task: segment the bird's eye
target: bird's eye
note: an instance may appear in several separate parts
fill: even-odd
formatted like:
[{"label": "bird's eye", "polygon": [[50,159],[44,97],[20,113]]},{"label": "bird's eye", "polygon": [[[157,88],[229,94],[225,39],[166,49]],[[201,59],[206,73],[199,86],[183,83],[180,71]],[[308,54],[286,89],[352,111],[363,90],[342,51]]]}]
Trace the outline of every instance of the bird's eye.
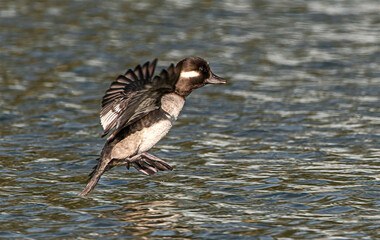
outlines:
[{"label": "bird's eye", "polygon": [[205,69],[202,65],[200,68],[199,66],[199,72],[207,72],[206,67]]}]

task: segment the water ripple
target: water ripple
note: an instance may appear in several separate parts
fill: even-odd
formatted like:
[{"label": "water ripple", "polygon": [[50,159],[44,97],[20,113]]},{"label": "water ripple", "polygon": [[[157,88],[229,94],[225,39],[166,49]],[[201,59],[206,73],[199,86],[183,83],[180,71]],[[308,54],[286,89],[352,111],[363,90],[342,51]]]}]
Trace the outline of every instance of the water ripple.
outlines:
[{"label": "water ripple", "polygon": [[[380,97],[378,3],[372,0],[335,2],[295,1],[290,2],[270,1],[223,1],[216,3],[210,1],[164,2],[147,1],[136,3],[115,1],[99,2],[74,1],[54,2],[28,2],[21,0],[3,2],[0,12],[0,164],[0,210],[0,238],[66,238],[219,239],[362,239],[379,239],[379,147]],[[184,109],[171,132],[151,151],[174,166],[174,171],[147,177],[121,166],[105,174],[93,194],[86,198],[77,197],[104,143],[98,118],[101,97],[110,82],[129,67],[156,57],[160,58],[159,69],[190,55],[202,56],[209,61],[214,72],[228,79],[226,86],[206,86],[189,96]]]}]

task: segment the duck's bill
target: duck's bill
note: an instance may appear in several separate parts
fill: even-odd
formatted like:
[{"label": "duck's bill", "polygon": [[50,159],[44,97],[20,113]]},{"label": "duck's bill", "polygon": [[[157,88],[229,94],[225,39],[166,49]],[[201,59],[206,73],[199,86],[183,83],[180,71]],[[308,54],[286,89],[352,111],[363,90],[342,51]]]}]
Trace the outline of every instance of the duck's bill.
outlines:
[{"label": "duck's bill", "polygon": [[209,84],[225,84],[226,82],[226,80],[212,73],[211,77],[209,79],[208,78],[206,82]]}]

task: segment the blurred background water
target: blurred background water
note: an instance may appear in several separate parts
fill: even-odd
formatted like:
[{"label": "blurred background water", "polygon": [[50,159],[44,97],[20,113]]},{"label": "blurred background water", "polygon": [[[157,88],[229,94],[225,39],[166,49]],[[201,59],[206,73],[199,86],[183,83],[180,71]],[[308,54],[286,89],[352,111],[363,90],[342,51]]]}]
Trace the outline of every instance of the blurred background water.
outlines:
[{"label": "blurred background water", "polygon": [[[376,0],[319,1],[230,1],[88,1],[82,0],[48,1],[2,0],[0,7],[0,237],[5,238],[95,239],[99,238],[188,239],[380,239],[380,208],[380,3]],[[174,172],[161,172],[151,177],[120,167],[106,173],[93,193],[87,199],[76,196],[82,189],[104,143],[98,117],[101,97],[111,81],[129,68],[157,57],[160,69],[189,56],[200,56],[209,61],[214,72],[229,80],[225,86],[208,86],[193,92],[173,129],[151,152],[175,166]]]}]

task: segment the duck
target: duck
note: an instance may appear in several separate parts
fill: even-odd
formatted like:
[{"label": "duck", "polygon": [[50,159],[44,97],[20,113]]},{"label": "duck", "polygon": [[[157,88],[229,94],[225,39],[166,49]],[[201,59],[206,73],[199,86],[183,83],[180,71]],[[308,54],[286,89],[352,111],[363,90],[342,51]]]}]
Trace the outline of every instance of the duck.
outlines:
[{"label": "duck", "polygon": [[167,162],[147,152],[154,146],[168,133],[177,119],[185,103],[186,99],[192,91],[209,84],[225,84],[226,80],[218,76],[212,72],[208,62],[199,57],[189,57],[179,61],[176,65],[170,64],[168,68],[162,70],[158,75],[154,75],[158,59],[136,66],[133,70],[129,69],[124,75],[120,75],[113,81],[103,97],[100,114],[100,121],[104,131],[102,137],[108,136],[96,165],[90,174],[87,184],[79,196],[84,196],[92,192],[103,174],[114,167],[120,165],[125,165],[128,169],[132,166],[143,174],[150,176],[160,171],[174,170]]}]

